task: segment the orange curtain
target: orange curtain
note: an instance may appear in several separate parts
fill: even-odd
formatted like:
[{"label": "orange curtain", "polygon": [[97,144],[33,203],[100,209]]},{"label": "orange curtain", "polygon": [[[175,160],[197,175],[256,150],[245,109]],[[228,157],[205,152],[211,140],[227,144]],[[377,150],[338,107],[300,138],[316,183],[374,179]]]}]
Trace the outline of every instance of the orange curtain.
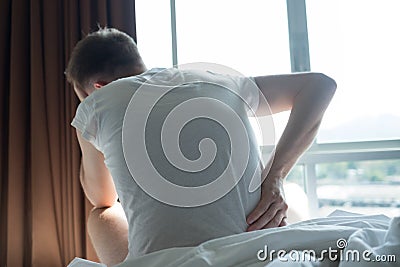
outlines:
[{"label": "orange curtain", "polygon": [[97,260],[86,233],[86,218],[91,207],[82,192],[79,181],[80,152],[75,135],[74,129],[70,126],[78,101],[71,87],[67,84],[63,73],[70,54],[76,42],[89,32],[97,29],[98,25],[118,28],[126,32],[136,39],[135,30],[135,15],[134,0],[0,0],[0,176],[0,267],[39,266],[66,266],[75,256]]}]

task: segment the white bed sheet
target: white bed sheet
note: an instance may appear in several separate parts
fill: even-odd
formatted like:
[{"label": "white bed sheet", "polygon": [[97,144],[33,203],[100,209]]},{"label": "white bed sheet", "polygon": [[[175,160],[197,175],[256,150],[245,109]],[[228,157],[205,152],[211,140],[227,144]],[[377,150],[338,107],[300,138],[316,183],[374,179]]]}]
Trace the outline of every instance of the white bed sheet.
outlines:
[{"label": "white bed sheet", "polygon": [[[128,259],[117,267],[204,267],[214,266],[223,267],[227,266],[244,267],[309,266],[337,266],[341,267],[356,266],[400,266],[400,217],[391,218],[381,215],[358,215],[336,211],[328,217],[309,220],[279,228],[269,229],[229,236],[208,241],[196,247],[180,248],[173,248],[155,252],[138,258]],[[341,252],[342,260],[333,261],[334,255],[329,256],[329,250],[338,249],[338,240],[342,241],[339,246],[346,245]],[[76,259],[75,264],[68,267],[79,266],[83,267],[89,265],[83,265]],[[265,256],[264,250],[269,254],[273,249],[275,257]],[[277,258],[279,249],[286,251]],[[308,258],[315,251],[315,258]],[[386,262],[376,262],[382,260],[386,256]],[[357,252],[359,256],[358,262],[356,257]],[[324,257],[320,257],[324,250]],[[305,261],[301,259],[305,256]]]}]

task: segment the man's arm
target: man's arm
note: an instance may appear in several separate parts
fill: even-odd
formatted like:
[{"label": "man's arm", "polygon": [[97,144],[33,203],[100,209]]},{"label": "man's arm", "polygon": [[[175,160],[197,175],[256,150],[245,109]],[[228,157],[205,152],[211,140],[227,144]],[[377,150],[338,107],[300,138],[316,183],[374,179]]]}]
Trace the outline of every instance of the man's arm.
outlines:
[{"label": "man's arm", "polygon": [[[301,155],[309,146],[315,137],[324,113],[332,98],[336,89],[336,84],[334,80],[323,74],[317,73],[301,73],[297,74],[255,77],[255,81],[259,88],[261,93],[260,97],[265,97],[270,107],[273,114],[291,109],[291,113],[287,125],[276,147],[274,159],[268,173],[263,173],[262,194],[260,202],[247,218],[249,226],[248,231],[285,225],[286,212],[288,207],[284,200],[282,189],[282,181],[290,171]],[[260,101],[260,105],[256,113],[258,115],[268,115],[269,111],[267,107],[263,105],[264,101]]]},{"label": "man's arm", "polygon": [[88,233],[100,261],[108,266],[113,266],[123,261],[128,253],[128,224],[125,215],[121,206],[117,201],[117,195],[114,183],[111,175],[104,162],[104,155],[99,151],[90,143],[82,138],[81,133],[77,131],[78,140],[80,144],[82,152],[81,177],[81,183],[86,196],[95,207],[91,212],[88,218],[87,227]]},{"label": "man's arm", "polygon": [[113,206],[116,203],[117,195],[114,183],[111,175],[104,162],[104,158],[103,154],[81,136],[81,134],[77,129],[77,135],[82,153],[81,175],[80,177],[82,186],[87,197],[92,204],[97,208],[104,208]]}]

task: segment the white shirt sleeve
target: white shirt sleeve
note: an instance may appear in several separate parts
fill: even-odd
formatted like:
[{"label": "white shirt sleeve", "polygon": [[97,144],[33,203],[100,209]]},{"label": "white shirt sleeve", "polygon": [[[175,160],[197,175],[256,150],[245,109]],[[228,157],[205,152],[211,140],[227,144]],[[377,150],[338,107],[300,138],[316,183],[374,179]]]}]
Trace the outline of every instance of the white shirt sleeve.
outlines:
[{"label": "white shirt sleeve", "polygon": [[[208,70],[208,73],[212,74],[216,80],[225,81],[231,81],[227,85],[231,89],[235,90],[238,95],[242,98],[246,105],[248,116],[254,116],[254,114],[257,110],[259,105],[259,89],[255,81],[254,77],[238,76],[223,74],[217,74]],[[228,85],[233,83],[233,87]]]},{"label": "white shirt sleeve", "polygon": [[253,114],[257,111],[259,104],[259,89],[253,77],[248,77],[232,76],[237,85],[239,94],[245,102],[249,109],[248,112],[253,113]]},{"label": "white shirt sleeve", "polygon": [[94,106],[94,102],[93,99],[86,99],[80,103],[78,107],[74,118],[71,125],[81,132],[83,138],[91,143],[98,149],[99,149],[96,136],[97,136],[98,122]]}]

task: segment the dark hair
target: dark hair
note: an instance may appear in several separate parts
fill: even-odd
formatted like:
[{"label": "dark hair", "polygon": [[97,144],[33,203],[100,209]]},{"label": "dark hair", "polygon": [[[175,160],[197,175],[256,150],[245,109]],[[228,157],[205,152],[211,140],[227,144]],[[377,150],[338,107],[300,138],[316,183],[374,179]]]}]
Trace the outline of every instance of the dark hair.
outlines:
[{"label": "dark hair", "polygon": [[91,33],[77,43],[72,53],[65,73],[68,81],[80,89],[84,89],[90,87],[95,80],[113,80],[121,77],[121,73],[125,73],[144,66],[143,62],[138,52],[136,44],[132,38],[125,33],[113,28],[100,28],[98,31]]}]

